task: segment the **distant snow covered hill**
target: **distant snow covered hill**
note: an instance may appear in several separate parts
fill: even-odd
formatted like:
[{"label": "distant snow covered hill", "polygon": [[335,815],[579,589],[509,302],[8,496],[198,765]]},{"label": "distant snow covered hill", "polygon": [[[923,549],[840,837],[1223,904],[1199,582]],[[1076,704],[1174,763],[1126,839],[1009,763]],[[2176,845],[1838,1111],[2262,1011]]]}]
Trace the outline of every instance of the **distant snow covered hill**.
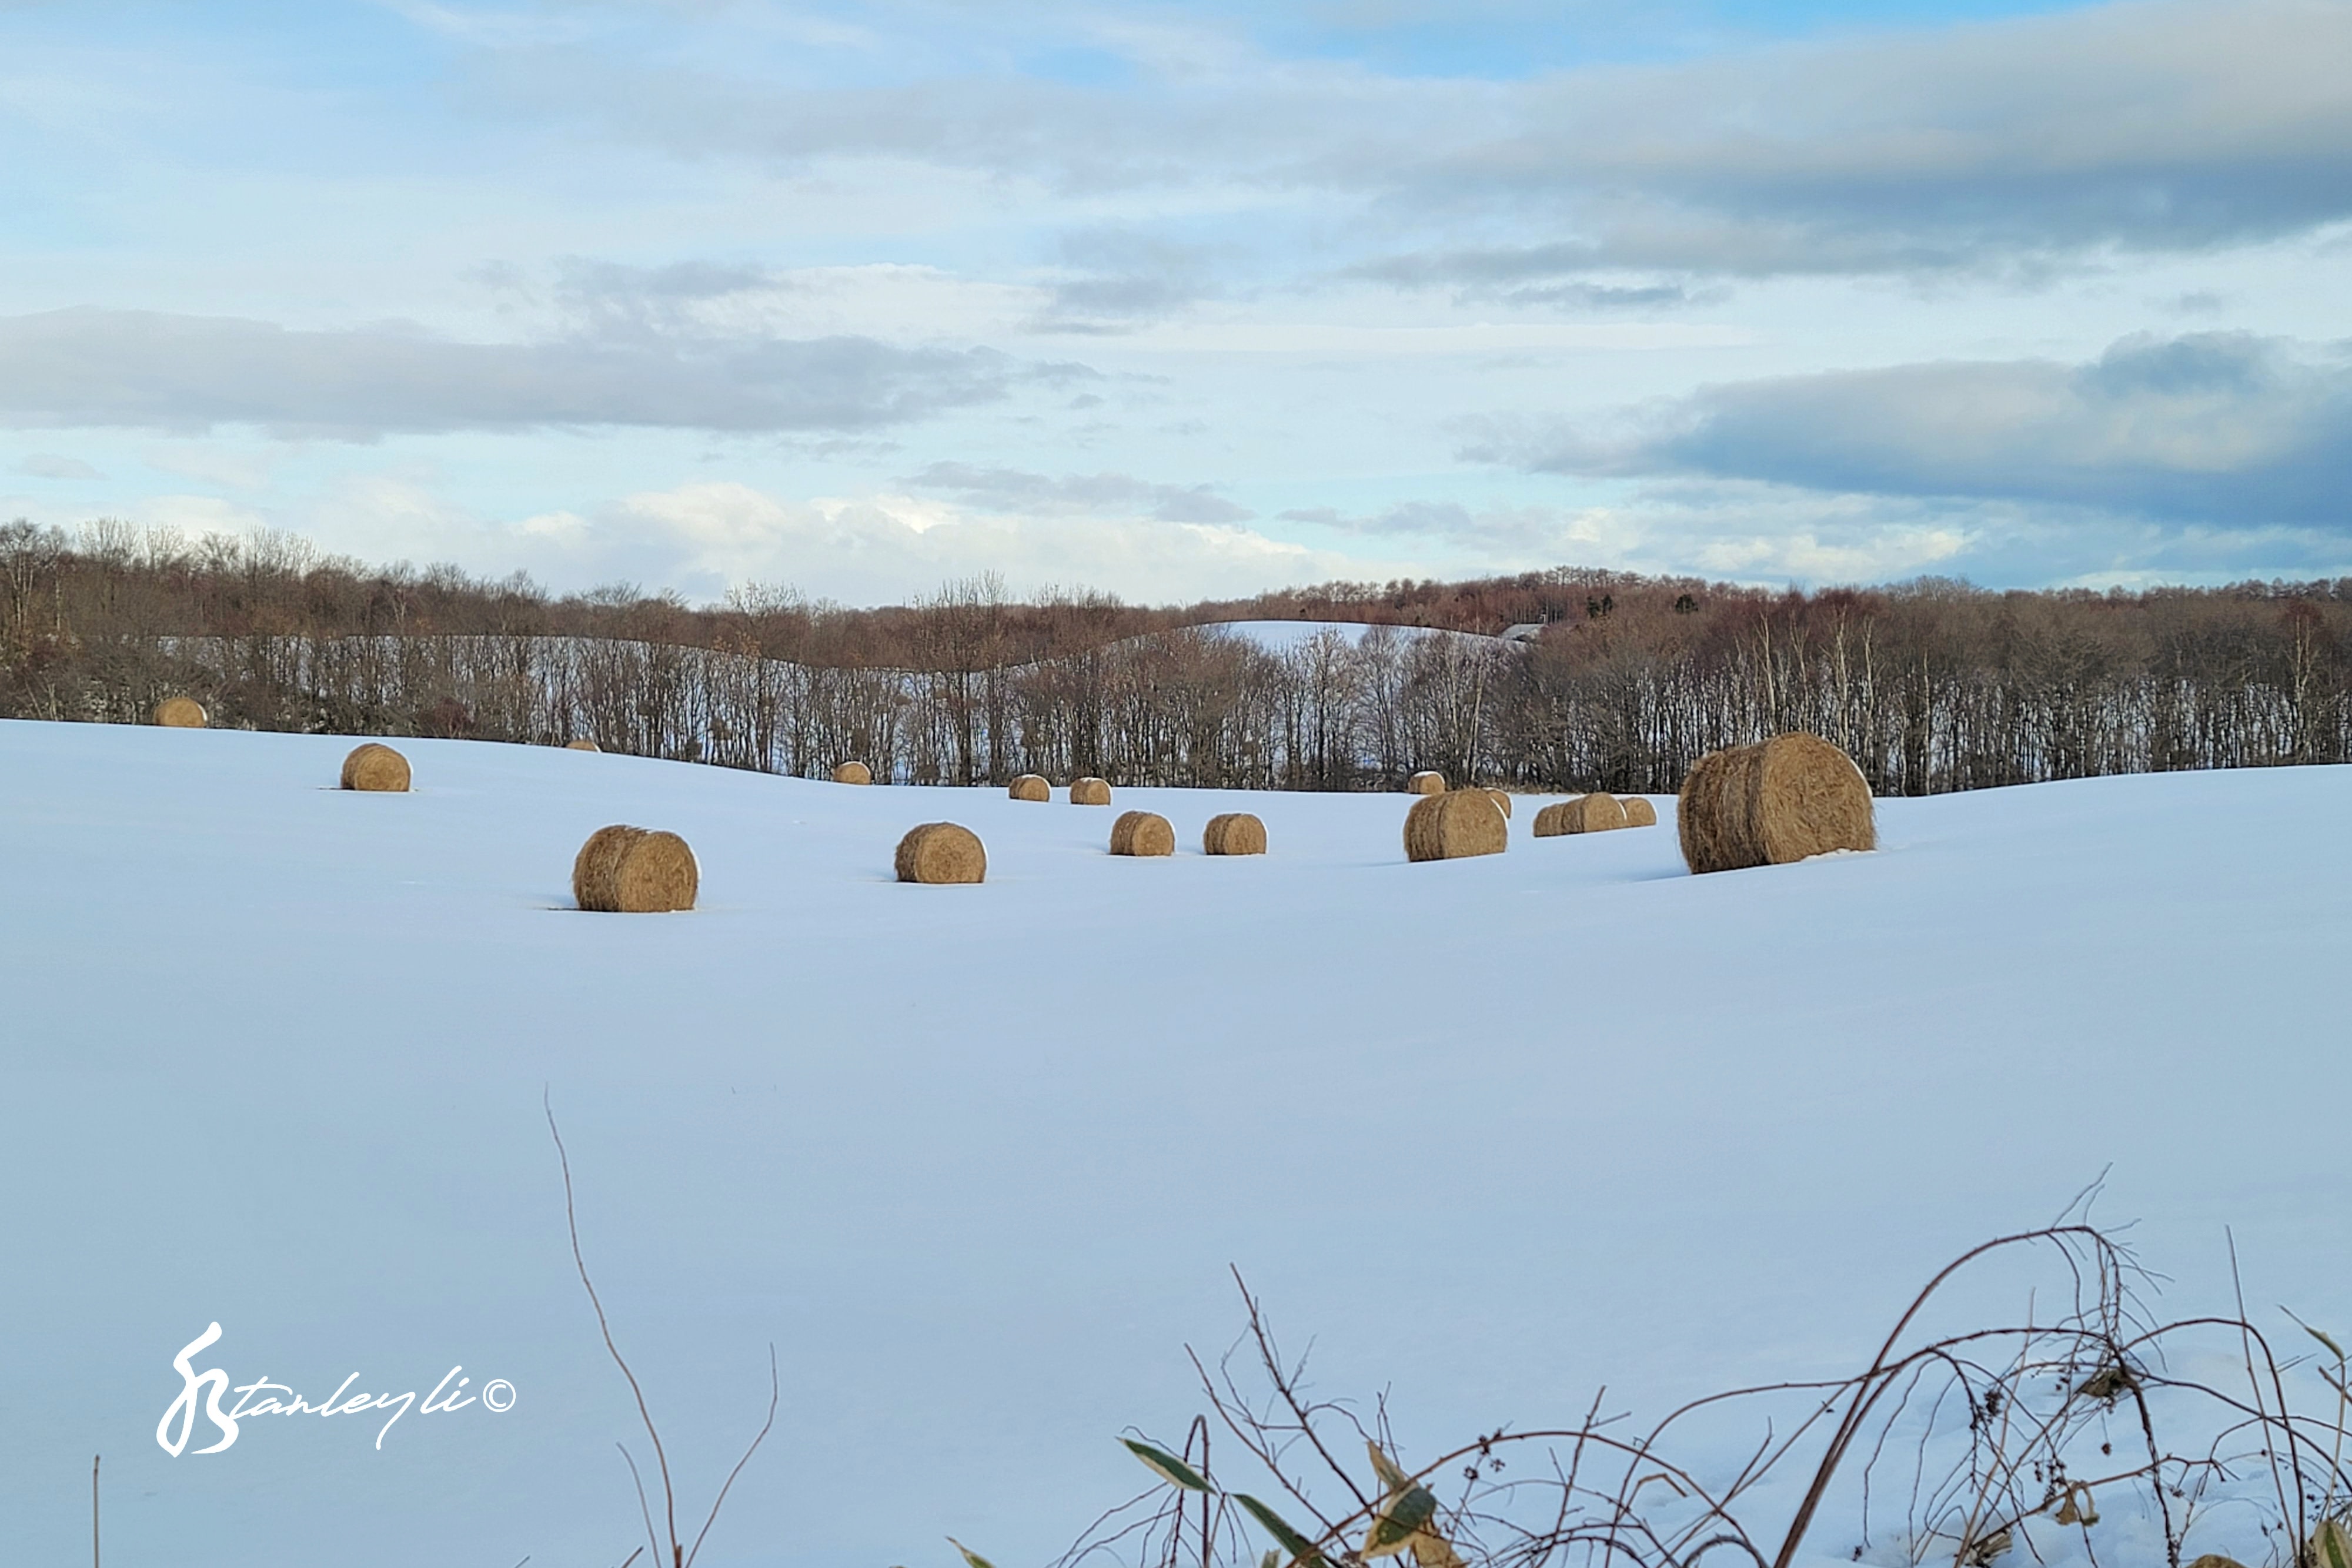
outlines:
[{"label": "distant snow covered hill", "polygon": [[[1271,653],[1287,653],[1328,632],[1344,638],[1350,646],[1359,645],[1376,629],[1372,623],[1316,621],[1239,621],[1202,623],[1196,630],[1251,642]],[[1383,624],[1379,630],[1402,645],[1431,637],[1452,640],[1467,647],[1482,649],[1507,649],[1515,646],[1502,638],[1435,628]]]},{"label": "distant snow covered hill", "polygon": [[[102,1453],[109,1563],[611,1566],[644,1537],[616,1439],[648,1459],[573,1271],[542,1092],[571,1145],[586,1253],[696,1521],[764,1406],[769,1343],[782,1368],[777,1435],[745,1473],[701,1563],[953,1565],[949,1531],[1005,1566],[1043,1563],[1148,1479],[1111,1439],[1129,1427],[1171,1437],[1200,1406],[1183,1346],[1213,1360],[1242,1326],[1226,1266],[1237,1265],[1330,1396],[1385,1394],[1409,1462],[1475,1431],[1580,1417],[1596,1388],[1643,1415],[1718,1386],[1852,1370],[1927,1275],[1970,1242],[2045,1220],[2112,1166],[2100,1210],[2179,1281],[2166,1310],[2227,1305],[2223,1226],[2233,1227],[2250,1305],[2352,1327],[2346,956],[2352,934],[2352,769],[2143,776],[1880,803],[1880,852],[1695,879],[1660,828],[1534,841],[1521,800],[1505,855],[1410,866],[1400,852],[1405,797],[1118,790],[1110,810],[1010,801],[998,790],[850,787],[553,749],[413,740],[414,795],[335,792],[348,738],[0,723],[0,1105],[1,1506],[12,1562],[73,1563],[88,1548],[89,1457]],[[382,1416],[251,1417],[226,1451],[167,1457],[154,1433],[184,1383],[172,1358],[219,1322],[191,1366],[326,1396],[427,1390],[459,1364],[468,1395],[504,1379],[512,1406]],[[619,821],[682,832],[701,858],[702,907],[668,916],[585,915],[568,907],[571,857],[589,831]],[[940,818],[974,828],[991,857],[984,886],[914,888],[889,880],[898,835]],[[1181,852],[1158,862],[1108,857],[1110,821],[1131,805],[1170,816]],[[1208,815],[1244,808],[1265,818],[1271,854],[1223,861],[1195,852]],[[1818,1558],[1843,1561],[1851,1537],[1825,1521]]]}]

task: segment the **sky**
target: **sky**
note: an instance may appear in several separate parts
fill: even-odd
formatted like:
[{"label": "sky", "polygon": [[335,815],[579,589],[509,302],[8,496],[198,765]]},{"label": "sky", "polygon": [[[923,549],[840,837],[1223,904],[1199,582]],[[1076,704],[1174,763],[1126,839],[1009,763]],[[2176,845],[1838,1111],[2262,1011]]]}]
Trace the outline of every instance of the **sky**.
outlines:
[{"label": "sky", "polygon": [[2088,6],[1990,0],[1363,0],[1184,5],[550,0],[537,5],[0,4],[0,517],[73,528],[104,517],[195,536],[283,529],[340,554],[531,577],[562,591],[624,581],[707,601],[754,581],[851,604],[902,601],[983,570],[1022,593],[1087,588],[1162,603],[1336,580],[1474,576],[1572,565],[1804,587],[1951,576],[1998,588],[2352,576],[2352,0],[2137,0]]}]

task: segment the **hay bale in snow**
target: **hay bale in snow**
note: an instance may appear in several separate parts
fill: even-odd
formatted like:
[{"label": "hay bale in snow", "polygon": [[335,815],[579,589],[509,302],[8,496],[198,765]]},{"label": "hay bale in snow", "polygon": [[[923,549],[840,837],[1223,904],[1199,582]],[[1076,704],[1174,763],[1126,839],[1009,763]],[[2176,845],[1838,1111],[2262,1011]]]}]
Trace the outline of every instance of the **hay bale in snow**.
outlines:
[{"label": "hay bale in snow", "polygon": [[1642,795],[1619,798],[1625,818],[1625,826],[1632,827],[1655,825],[1657,819],[1654,804]]},{"label": "hay bale in snow", "polygon": [[1008,795],[1013,800],[1029,801],[1049,801],[1051,797],[1050,782],[1041,775],[1025,774],[1013,779],[1008,789]]},{"label": "hay bale in snow", "polygon": [[852,760],[841,763],[833,770],[834,782],[853,785],[870,785],[873,781],[871,770],[864,762]]},{"label": "hay bale in snow", "polygon": [[371,742],[362,744],[348,754],[341,768],[340,788],[348,790],[391,792],[407,792],[411,786],[411,768],[404,755],[384,744]]},{"label": "hay bale in snow", "polygon": [[1423,796],[1432,796],[1444,793],[1447,789],[1446,781],[1442,774],[1433,771],[1424,770],[1412,774],[1405,786],[1407,792]]},{"label": "hay bale in snow", "polygon": [[208,723],[208,715],[203,706],[194,699],[184,695],[173,695],[160,702],[153,710],[152,718],[156,725],[168,727],[205,727]]},{"label": "hay bale in snow", "polygon": [[693,909],[698,889],[698,866],[689,847],[677,834],[614,824],[593,832],[574,859],[573,887],[577,906],[585,911],[628,913],[662,913]]},{"label": "hay bale in snow", "polygon": [[1069,800],[1071,804],[1095,806],[1108,806],[1111,802],[1111,788],[1102,778],[1086,777],[1075,780],[1069,789]]},{"label": "hay bale in snow", "polygon": [[1154,857],[1173,855],[1175,839],[1172,827],[1165,817],[1147,811],[1130,810],[1124,813],[1115,821],[1110,837],[1109,852],[1115,855]]},{"label": "hay bale in snow", "polygon": [[972,831],[950,821],[920,824],[904,835],[896,851],[895,870],[898,882],[928,884],[968,884],[984,882],[987,860],[982,841]]},{"label": "hay bale in snow", "polygon": [[1533,827],[1534,836],[1556,836],[1612,830],[1628,826],[1623,805],[1617,798],[1604,793],[1595,793],[1548,806],[1538,812]]},{"label": "hay bale in snow", "polygon": [[1468,789],[1424,797],[1411,809],[1404,826],[1404,846],[1409,861],[1419,862],[1460,858],[1504,852],[1507,842],[1507,825],[1501,812],[1482,790]]},{"label": "hay bale in snow", "polygon": [[1850,758],[1831,742],[1798,731],[1756,745],[1726,748],[1700,759],[1685,780],[1678,805],[1678,834],[1686,863],[1694,873],[1785,863],[1837,850],[1869,850],[1875,847],[1874,807],[1867,785]]},{"label": "hay bale in snow", "polygon": [[1202,846],[1204,853],[1211,855],[1263,855],[1268,851],[1266,831],[1261,819],[1252,813],[1218,814],[1210,820],[1203,832]]},{"label": "hay bale in snow", "polygon": [[599,752],[602,748],[595,740],[585,737],[579,737],[566,743],[565,748],[591,752]]},{"label": "hay bale in snow", "polygon": [[1507,821],[1512,816],[1513,812],[1511,797],[1503,790],[1493,789],[1486,789],[1482,791],[1495,803]]}]

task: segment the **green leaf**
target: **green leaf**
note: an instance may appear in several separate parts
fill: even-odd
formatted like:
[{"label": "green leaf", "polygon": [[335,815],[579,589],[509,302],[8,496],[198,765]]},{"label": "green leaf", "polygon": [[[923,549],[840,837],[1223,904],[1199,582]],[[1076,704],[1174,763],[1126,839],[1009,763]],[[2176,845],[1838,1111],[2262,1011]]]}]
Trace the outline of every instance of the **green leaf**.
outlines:
[{"label": "green leaf", "polygon": [[2323,1568],[2352,1568],[2352,1532],[2347,1532],[2344,1525],[2333,1519],[2322,1521],[2314,1532],[2312,1542],[2312,1555]]},{"label": "green leaf", "polygon": [[1212,1490],[1210,1484],[1203,1477],[1182,1460],[1151,1445],[1121,1437],[1121,1442],[1139,1461],[1164,1479],[1181,1489],[1204,1493]]},{"label": "green leaf", "polygon": [[1402,1550],[1409,1539],[1435,1516],[1436,1499],[1426,1488],[1414,1486],[1397,1496],[1373,1525],[1360,1554],[1367,1559],[1394,1554]]},{"label": "green leaf", "polygon": [[2304,1323],[2305,1331],[2325,1346],[2341,1363],[2346,1360],[2346,1354],[2329,1335],[2318,1329]]},{"label": "green leaf", "polygon": [[969,1568],[993,1568],[993,1564],[950,1536],[947,1537],[963,1557]]},{"label": "green leaf", "polygon": [[1391,1494],[1402,1493],[1412,1487],[1412,1481],[1381,1449],[1377,1444],[1368,1439],[1367,1448],[1372,1467],[1384,1490]]},{"label": "green leaf", "polygon": [[1290,1555],[1293,1560],[1306,1568],[1322,1568],[1325,1559],[1310,1542],[1261,1501],[1247,1494],[1235,1494],[1235,1500]]},{"label": "green leaf", "polygon": [[1275,1549],[1268,1549],[1263,1555],[1260,1561],[1260,1568],[1281,1568],[1284,1561],[1281,1552]]}]

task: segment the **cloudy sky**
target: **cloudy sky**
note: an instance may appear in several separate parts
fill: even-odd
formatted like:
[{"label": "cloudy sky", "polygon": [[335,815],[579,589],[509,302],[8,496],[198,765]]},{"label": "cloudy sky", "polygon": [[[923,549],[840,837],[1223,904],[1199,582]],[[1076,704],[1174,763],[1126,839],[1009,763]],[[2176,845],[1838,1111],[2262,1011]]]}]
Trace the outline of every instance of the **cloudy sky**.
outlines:
[{"label": "cloudy sky", "polygon": [[2352,0],[1312,0],[1293,4],[751,3],[0,4],[0,515],[70,525],[106,515],[194,532],[290,528],[335,551],[532,575],[567,590],[621,579],[708,598],[751,579],[859,603],[900,600],[974,570],[1161,601],[1335,578],[1462,575],[1570,563],[1806,585],[1950,574],[2000,587],[2352,574]]}]

